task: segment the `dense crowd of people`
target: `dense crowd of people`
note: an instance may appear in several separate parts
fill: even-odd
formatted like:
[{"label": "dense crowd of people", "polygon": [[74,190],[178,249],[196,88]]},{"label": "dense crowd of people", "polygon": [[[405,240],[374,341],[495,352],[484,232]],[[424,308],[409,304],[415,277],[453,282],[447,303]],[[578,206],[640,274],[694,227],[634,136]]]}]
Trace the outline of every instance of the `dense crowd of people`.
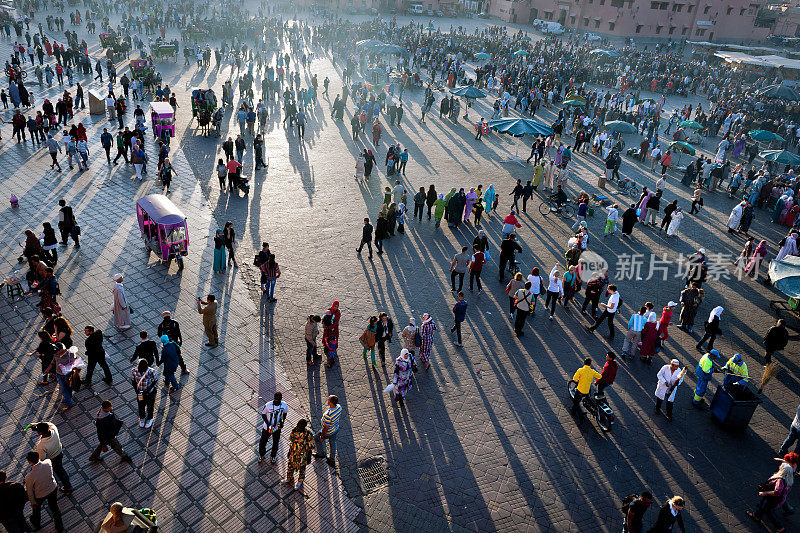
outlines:
[{"label": "dense crowd of people", "polygon": [[[250,191],[242,171],[245,151],[254,151],[255,171],[267,166],[263,134],[269,121],[283,124],[302,144],[308,122],[321,110],[320,95],[328,96],[330,79],[319,80],[312,70],[316,54],[329,55],[342,72],[343,88],[332,101],[329,115],[337,121],[350,114],[356,179],[362,187],[383,167],[388,181],[381,205],[367,206],[378,215],[364,219],[357,253],[383,254],[385,241],[404,235],[411,221],[475,238],[449,260],[454,345],[463,346],[462,330],[470,305],[464,292],[490,292],[481,280],[494,253],[513,334],[523,337],[535,318],[540,296],[550,321],[560,306],[591,334],[602,327],[625,361],[638,354],[646,372],[656,353],[669,349],[669,328],[677,311],[681,334],[692,335],[697,316],[704,318],[692,404],[701,408],[713,372],[724,372],[726,389],[742,388],[749,377],[744,354],[722,355],[713,343],[724,332],[723,306],[702,307],[711,264],[703,247],[688,257],[684,288],[659,305],[638,295],[621,344],[614,341],[622,296],[608,271],[591,271],[585,257],[594,236],[586,224],[590,209],[605,213],[604,237],[633,235],[634,228],[676,236],[683,220],[698,214],[705,196],[720,189],[735,201],[724,231],[749,237],[736,261],[737,268],[756,280],[770,255],[768,240],[748,235],[758,209],[786,228],[787,236],[773,246],[775,262],[798,254],[800,182],[791,166],[758,159],[758,143],[748,135],[756,128],[783,136],[782,146],[795,151],[800,133],[800,103],[758,95],[770,79],[731,75],[727,68],[670,46],[618,48],[613,59],[592,53],[593,44],[579,38],[534,40],[496,25],[470,33],[462,27],[433,31],[380,18],[359,23],[334,15],[317,24],[284,19],[263,1],[256,15],[235,1],[212,6],[186,1],[164,4],[146,3],[123,13],[117,25],[110,24],[121,6],[109,0],[86,0],[82,11],[55,1],[47,17],[48,0],[18,0],[22,20],[0,22],[14,49],[5,66],[9,86],[0,93],[4,108],[13,107],[12,137],[44,147],[60,173],[63,152],[69,167],[89,168],[89,133],[79,117],[85,106],[84,86],[99,79],[110,122],[117,121],[116,136],[105,128],[99,138],[110,166],[122,157],[140,180],[147,173],[146,118],[139,103],[127,117],[128,99],[168,102],[176,111],[177,97],[168,85],[144,86],[141,79],[118,78],[114,55],[95,57],[73,28],[84,26],[89,35],[112,33],[146,59],[149,35],[164,39],[168,30],[181,30],[187,64],[202,69],[230,67],[237,77],[222,86],[219,112],[213,90],[194,95],[193,107],[209,111],[208,123],[215,124],[229,107],[240,132],[220,142],[223,156],[215,167],[221,190]],[[406,87],[423,87],[421,121],[436,103],[437,86],[473,85],[493,98],[492,117],[553,115],[549,133],[532,141],[530,178],[506,190],[474,181],[440,193],[433,184],[405,187],[409,150],[383,135],[384,125],[403,127],[412,122]],[[37,294],[44,324],[37,333],[38,386],[58,385],[65,413],[83,387],[92,387],[93,370],[100,365],[106,385],[114,385],[99,327],[85,324],[84,359],[62,308],[57,273],[59,246],[80,245],[81,228],[70,205],[61,199],[57,230],[44,221],[41,232],[25,231],[21,262],[28,262],[26,294]],[[427,372],[435,362],[434,338],[445,319],[426,313],[397,319],[401,349],[396,357],[386,352],[396,332],[388,311],[375,311],[358,337],[364,361],[376,368],[392,361],[392,380],[385,390],[402,410],[418,382],[418,360]],[[22,490],[0,471],[0,487],[15,504],[0,519],[10,532],[28,528],[22,509],[30,501],[33,526],[40,527],[42,504],[47,503],[57,531],[64,531],[57,494],[72,492],[57,426],[47,420],[31,425],[41,440],[27,456],[30,469]],[[142,330],[123,381],[131,383],[141,429],[151,428],[160,373],[168,393],[181,389],[178,376],[190,374],[181,352],[182,334],[170,310],[165,310],[154,341]],[[560,209],[570,203],[577,213],[560,263],[519,268],[521,219],[537,193]],[[342,407],[336,396],[330,396],[317,433],[301,419],[288,436],[288,467],[283,482],[301,490],[313,451],[334,467]],[[800,433],[799,410],[782,449],[780,469],[758,493],[763,498],[751,518],[778,518],[799,461],[788,449]],[[331,369],[338,360],[340,303],[335,301],[322,315],[310,315],[303,327],[307,365],[317,365],[320,328],[325,366]],[[582,400],[615,384],[617,351],[609,351],[599,373],[589,357],[573,376],[572,412],[583,425]],[[654,412],[672,421],[673,405],[688,367],[673,357],[654,374]],[[262,409],[258,461],[263,462],[271,439],[270,462],[274,466],[288,409],[279,391]],[[123,427],[106,398],[96,416],[97,446],[88,460],[97,462],[110,447],[124,463],[132,460],[117,439]],[[677,195],[666,186],[680,149],[671,144],[691,138],[694,129],[704,142],[721,138],[711,158],[700,154],[680,170],[684,191]],[[636,201],[622,207],[605,195],[607,185],[629,187],[626,165],[639,165],[654,175],[655,191],[644,186]],[[223,277],[234,258],[236,235],[231,222],[214,232],[213,272]],[[264,298],[273,303],[280,267],[266,242],[256,258]],[[218,301],[212,293],[196,302],[210,350],[218,346]],[[115,326],[124,331],[133,326],[123,275],[114,275],[112,314]],[[683,530],[683,498],[675,496],[662,506],[651,531]],[[605,169],[592,193],[574,188],[577,158],[593,158]],[[639,531],[653,495],[646,491],[625,503],[625,531]],[[470,101],[439,96],[439,121],[469,120]],[[765,333],[765,365],[789,342],[784,321],[779,321]],[[174,171],[168,138],[158,140],[158,178],[167,194]],[[404,50],[395,63],[357,44],[370,38],[393,44]],[[712,107],[680,105],[671,116],[662,113],[667,98],[706,96]],[[628,148],[610,121],[627,122],[640,145]],[[114,503],[101,530],[120,531],[120,505]],[[494,251],[482,226],[497,225],[503,238]],[[64,89],[55,103],[37,98],[32,89],[44,94],[55,84]],[[476,122],[476,141],[489,131],[484,118]],[[222,41],[218,47],[197,45],[197,38]],[[478,51],[489,55],[486,63],[472,61]],[[663,95],[659,100],[642,98],[644,91]],[[299,74],[311,74],[303,85]]]}]

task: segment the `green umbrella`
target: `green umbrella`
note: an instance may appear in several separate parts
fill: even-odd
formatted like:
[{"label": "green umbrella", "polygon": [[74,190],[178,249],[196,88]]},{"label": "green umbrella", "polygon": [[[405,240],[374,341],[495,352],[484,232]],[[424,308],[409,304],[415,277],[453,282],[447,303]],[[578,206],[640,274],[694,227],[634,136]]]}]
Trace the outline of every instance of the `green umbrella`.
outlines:
[{"label": "green umbrella", "polygon": [[703,129],[703,126],[699,123],[695,121],[691,120],[686,120],[679,122],[678,126],[684,128],[699,130]]},{"label": "green umbrella", "polygon": [[490,59],[491,55],[485,52],[479,52],[474,54],[474,58],[480,60],[485,60]]},{"label": "green umbrella", "polygon": [[586,103],[580,100],[576,99],[569,99],[571,100],[567,100],[562,103],[563,106],[582,107],[586,105]]},{"label": "green umbrella", "polygon": [[669,146],[670,150],[671,150],[690,155],[695,155],[696,152],[694,147],[690,144],[686,142],[682,141],[674,141]]},{"label": "green umbrella", "polygon": [[636,127],[629,123],[624,121],[614,120],[605,123],[605,127],[612,131],[622,134],[626,134],[635,133],[638,131]]},{"label": "green umbrella", "polygon": [[766,150],[761,152],[758,154],[766,160],[788,165],[800,165],[800,156],[785,150]]},{"label": "green umbrella", "polygon": [[773,141],[777,140],[783,142],[786,140],[779,135],[769,131],[765,130],[753,130],[748,132],[748,136],[752,139],[758,141]]},{"label": "green umbrella", "polygon": [[570,93],[565,96],[564,100],[574,100],[581,101],[585,103],[586,102],[586,98],[576,93]]},{"label": "green umbrella", "polygon": [[435,31],[436,29],[436,28],[432,26],[427,26],[429,27],[424,28],[425,30],[430,31]]},{"label": "green umbrella", "polygon": [[521,50],[514,51],[512,55],[517,56],[526,56],[530,53],[528,51],[520,49]]}]

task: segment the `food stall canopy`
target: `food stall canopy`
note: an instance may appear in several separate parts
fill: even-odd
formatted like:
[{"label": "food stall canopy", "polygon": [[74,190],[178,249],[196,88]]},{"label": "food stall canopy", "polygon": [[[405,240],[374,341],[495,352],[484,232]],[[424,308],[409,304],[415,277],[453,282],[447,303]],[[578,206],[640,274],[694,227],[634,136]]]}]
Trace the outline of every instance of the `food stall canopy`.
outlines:
[{"label": "food stall canopy", "polygon": [[757,56],[741,52],[721,51],[714,54],[714,55],[731,64],[759,66],[765,68],[779,68],[793,70],[800,70],[800,60],[792,59],[777,55],[769,55]]}]

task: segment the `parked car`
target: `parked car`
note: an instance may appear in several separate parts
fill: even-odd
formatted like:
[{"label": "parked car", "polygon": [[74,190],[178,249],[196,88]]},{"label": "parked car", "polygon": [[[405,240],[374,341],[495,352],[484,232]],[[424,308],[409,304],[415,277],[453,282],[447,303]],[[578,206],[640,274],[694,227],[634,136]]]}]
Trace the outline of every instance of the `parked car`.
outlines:
[{"label": "parked car", "polygon": [[434,16],[434,11],[432,9],[428,9],[426,12],[427,16],[431,17]]},{"label": "parked car", "polygon": [[438,17],[443,17],[444,15],[443,11],[439,10],[436,10],[435,12],[435,16]]},{"label": "parked car", "polygon": [[422,5],[418,4],[419,5],[411,5],[408,9],[408,13],[411,15],[422,15],[424,12]]}]

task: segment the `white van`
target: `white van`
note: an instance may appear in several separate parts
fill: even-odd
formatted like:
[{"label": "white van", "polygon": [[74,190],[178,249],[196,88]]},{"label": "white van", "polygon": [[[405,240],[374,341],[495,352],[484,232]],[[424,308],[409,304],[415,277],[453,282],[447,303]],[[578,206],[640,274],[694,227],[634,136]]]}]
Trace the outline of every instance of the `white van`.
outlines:
[{"label": "white van", "polygon": [[408,9],[408,13],[412,15],[421,15],[424,13],[423,6],[422,4],[411,4]]},{"label": "white van", "polygon": [[540,30],[546,34],[560,35],[564,33],[564,29],[561,23],[555,22],[546,21],[541,19],[535,19],[532,25]]}]

